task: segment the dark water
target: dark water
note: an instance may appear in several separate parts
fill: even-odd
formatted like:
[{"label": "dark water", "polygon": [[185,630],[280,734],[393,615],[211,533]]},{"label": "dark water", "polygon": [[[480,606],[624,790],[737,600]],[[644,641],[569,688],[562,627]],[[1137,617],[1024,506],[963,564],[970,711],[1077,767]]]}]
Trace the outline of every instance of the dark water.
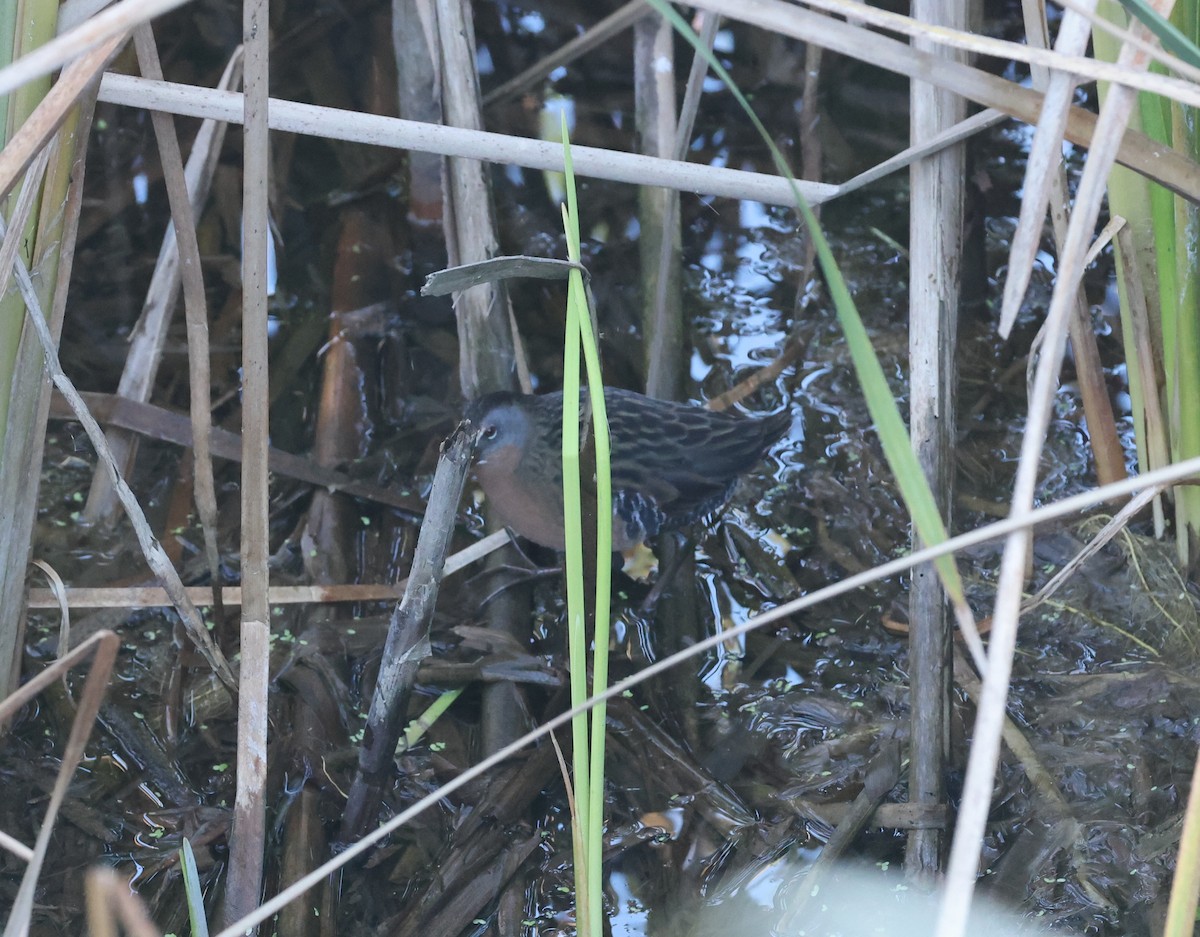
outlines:
[{"label": "dark water", "polygon": [[[612,710],[607,857],[613,934],[702,933],[760,910],[768,934],[882,751],[908,734],[905,639],[884,626],[906,605],[902,578],[791,617],[647,687]],[[1006,754],[985,847],[985,890],[1029,917],[1093,934],[1150,934],[1164,904],[1196,737],[1192,585],[1172,575],[1171,547],[1154,544],[1139,532],[1101,554],[1023,625],[1011,709],[1070,810],[1064,820]],[[685,196],[682,201],[687,394],[697,402],[721,393],[780,354],[790,334],[802,349],[793,365],[746,403],[747,410],[790,410],[794,427],[738,491],[721,520],[697,532],[694,591],[699,636],[906,551],[908,528],[820,282],[804,281],[794,217],[779,209]],[[424,274],[444,264],[437,227],[411,221],[404,155],[274,134],[278,283],[274,298],[272,444],[302,454],[313,450],[330,309],[383,304],[355,319],[355,473],[423,496],[440,441],[458,408],[456,333],[449,304],[416,296]],[[132,880],[164,930],[185,930],[175,853],[185,835],[195,846],[211,907],[223,889],[235,738],[233,714],[200,695],[206,677],[168,616],[153,611],[82,613],[74,628],[117,627],[123,642],[118,674],[55,840],[33,932],[79,932],[82,871],[102,861]],[[499,805],[494,796],[508,774],[443,802],[313,900],[324,933],[564,933],[572,931],[569,824],[559,771],[549,757],[524,763],[524,795]],[[375,677],[386,604],[277,610],[272,712],[269,895],[278,889],[301,815],[335,835]],[[1041,271],[1012,343],[996,340],[992,312],[1016,208],[1026,133],[1002,124],[973,146],[968,297],[962,324],[958,529],[987,521],[981,506],[1003,503],[1022,434],[1023,356],[1047,299],[1052,271]],[[89,158],[89,192],[62,350],[67,369],[83,388],[112,392],[157,250],[166,204],[148,119],[102,104]],[[281,97],[392,113],[387,4],[341,5],[273,5],[273,93]],[[905,401],[907,186],[901,173],[824,208],[823,220],[898,399]],[[372,503],[344,503],[338,532],[315,542],[311,488],[278,476],[272,486],[273,582],[303,581],[318,564],[356,582],[392,581],[406,572],[417,530],[410,515]],[[126,525],[79,526],[94,459],[77,425],[51,425],[36,549],[74,586],[146,579]],[[581,201],[588,244],[610,382],[640,387],[635,196],[631,188],[584,180]],[[904,85],[866,66],[825,57],[820,128],[825,179],[840,181],[905,146]],[[231,132],[201,228],[214,351],[214,419],[238,428],[238,135]],[[22,717],[0,755],[6,797],[0,827],[29,843],[69,725],[65,701],[50,696]],[[731,27],[717,46],[773,133],[795,162],[803,48]],[[485,92],[564,41],[598,12],[562,4],[538,10],[481,4],[476,11]],[[576,141],[633,147],[628,36],[565,70],[553,90],[575,97]],[[423,743],[399,758],[400,777],[380,808],[386,817],[478,759],[485,696],[472,682]],[[171,16],[158,31],[169,78],[213,84],[240,26],[234,7],[214,2]],[[563,256],[559,220],[539,174],[497,167],[492,174],[504,252]],[[164,540],[179,525],[179,561],[190,581],[204,581],[194,520],[171,512],[186,462],[176,447],[144,440],[132,483]],[[548,679],[520,690],[531,721],[561,710],[564,667],[560,579],[537,580],[523,647]],[[433,637],[436,656],[451,663],[492,659],[474,631],[494,582],[469,575],[447,580]],[[552,390],[561,377],[561,288],[517,283],[513,301],[539,387]],[[728,95],[712,89],[703,102],[691,158],[766,170],[769,161]],[[1042,496],[1049,499],[1091,484],[1085,424],[1067,374],[1044,463]],[[672,648],[640,605],[648,586],[619,576],[614,671],[622,676]],[[183,323],[172,333],[154,400],[165,407],[187,406]],[[1039,538],[1033,584],[1037,587],[1091,535],[1064,527]],[[218,464],[226,571],[237,577],[237,467]],[[869,826],[851,852],[870,867],[901,866],[903,833]],[[1108,259],[1089,284],[1114,393],[1122,386],[1118,341],[1107,327]],[[978,614],[987,614],[999,551],[982,547],[963,559]],[[488,128],[534,134],[538,90],[488,111]],[[57,620],[32,615],[26,671],[39,669],[51,651]],[[955,789],[974,710],[956,693],[950,788]],[[479,893],[441,894],[453,867],[478,884]],[[0,859],[0,897],[15,893],[19,868]],[[445,675],[421,686],[415,712],[447,685]],[[456,547],[478,535],[463,524]],[[887,800],[906,799],[902,780]]]}]

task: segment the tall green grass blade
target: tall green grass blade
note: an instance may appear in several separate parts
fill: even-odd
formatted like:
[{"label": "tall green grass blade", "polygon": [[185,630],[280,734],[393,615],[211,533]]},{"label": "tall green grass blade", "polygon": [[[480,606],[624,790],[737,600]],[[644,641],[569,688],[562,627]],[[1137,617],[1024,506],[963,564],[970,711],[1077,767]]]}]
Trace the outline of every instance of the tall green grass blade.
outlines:
[{"label": "tall green grass blade", "polygon": [[[1119,0],[1122,6],[1145,25],[1159,40],[1163,48],[1194,67],[1200,67],[1200,49],[1183,33],[1151,7],[1143,0]],[[1190,4],[1180,4],[1185,7]]]},{"label": "tall green grass blade", "polygon": [[[43,44],[54,36],[57,20],[58,0],[4,0],[0,5],[0,50],[0,65],[7,64]],[[25,306],[16,290],[11,290],[0,302],[0,457],[3,456],[12,382],[24,322]],[[9,95],[0,97],[0,113],[4,117],[0,127],[0,146],[4,145],[42,100],[53,82],[49,75],[27,83]],[[34,266],[34,254],[37,243],[39,209],[35,204],[21,237],[20,256],[31,270]],[[3,213],[7,218],[10,208],[6,207]]]},{"label": "tall green grass blade", "polygon": [[1197,897],[1200,892],[1200,754],[1198,754],[1184,816],[1179,852],[1177,856],[1166,917],[1163,927],[1163,937],[1190,937],[1194,936],[1197,919]]},{"label": "tall green grass blade", "polygon": [[[811,236],[870,413],[887,459],[918,534],[926,544],[937,544],[947,539],[947,533],[927,480],[912,449],[908,434],[864,325],[817,220],[800,191],[793,173],[768,132],[728,73],[681,16],[664,0],[647,0],[706,60],[740,105],[768,148],[777,171],[790,182],[795,202]],[[961,578],[952,557],[943,555],[935,564],[947,593],[958,609],[965,609],[965,595]]]},{"label": "tall green grass blade", "polygon": [[[570,692],[572,707],[580,706],[587,697],[587,656],[584,561],[582,529],[582,496],[580,475],[579,370],[581,340],[578,305],[568,302],[565,329],[562,428],[562,469],[564,500],[565,553],[565,575],[568,623],[568,647],[570,662]],[[591,917],[587,887],[587,856],[584,845],[589,839],[588,822],[590,797],[588,745],[588,721],[585,713],[572,719],[572,749],[573,781],[578,814],[575,818],[575,864],[577,920],[584,927]],[[564,217],[570,217],[570,209],[564,209]]]},{"label": "tall green grass blade", "polygon": [[[577,193],[565,114],[562,119],[566,203],[563,212],[569,262],[575,265],[568,278],[567,335],[565,343],[563,433],[564,519],[567,528],[568,610],[570,632],[572,704],[577,705],[587,696],[584,573],[585,556],[582,543],[579,426],[579,358],[582,351],[588,382],[596,476],[596,524],[595,564],[593,692],[598,693],[607,687],[610,614],[612,533],[611,452],[598,347],[579,263],[581,258]],[[602,703],[592,709],[589,733],[586,713],[573,721],[576,806],[576,891],[578,930],[589,937],[602,936],[604,786],[606,706]],[[567,476],[572,478],[571,502],[567,503]],[[572,604],[572,579],[576,601]]]},{"label": "tall green grass blade", "polygon": [[[608,687],[608,657],[610,622],[612,532],[611,447],[603,388],[603,378],[597,342],[581,272],[577,266],[572,269],[569,279],[568,305],[574,307],[573,318],[578,322],[588,382],[596,473],[596,582],[592,671],[592,694],[597,695]],[[591,711],[589,782],[589,799],[580,806],[588,811],[586,847],[588,851],[587,886],[593,916],[589,932],[594,937],[602,935],[601,913],[603,889],[602,870],[604,806],[606,703],[600,702]],[[565,180],[568,202],[565,225],[569,261],[578,266],[581,256],[578,205],[569,143],[564,148]]]},{"label": "tall green grass blade", "polygon": [[[1175,383],[1167,385],[1172,397],[1170,408],[1173,420],[1172,435],[1178,434],[1176,458],[1181,460],[1200,453],[1200,416],[1195,403],[1200,399],[1200,269],[1195,250],[1200,231],[1200,214],[1193,202],[1174,196],[1173,232],[1175,244],[1183,247],[1175,251],[1173,295],[1177,303],[1175,330]],[[1200,491],[1194,486],[1181,486],[1176,492],[1178,527],[1182,535],[1177,540],[1181,562],[1187,562],[1191,541],[1200,530]],[[1171,101],[1171,140],[1174,148],[1193,158],[1200,154],[1200,132],[1196,109]],[[1194,47],[1200,35],[1200,12],[1195,2],[1177,5],[1173,15],[1185,40]]]},{"label": "tall green grass blade", "polygon": [[[1200,298],[1200,268],[1194,247],[1200,234],[1200,218],[1194,205],[1170,194],[1164,201],[1175,211],[1153,210],[1160,269],[1166,260],[1169,264],[1171,288],[1162,285],[1163,308],[1164,364],[1172,370],[1173,378],[1167,381],[1168,408],[1173,458],[1181,459],[1200,450],[1200,416],[1195,405],[1200,396]],[[1183,828],[1164,929],[1164,937],[1181,937],[1195,933],[1200,873],[1200,759],[1198,755],[1185,813]],[[1171,101],[1169,126],[1148,128],[1158,139],[1169,140],[1174,147],[1192,156],[1200,155],[1200,130],[1194,110]],[[1200,528],[1200,493],[1192,486],[1182,486],[1176,490],[1177,544],[1181,562],[1188,563],[1191,541]],[[1176,6],[1174,17],[1181,27],[1182,40],[1194,50],[1200,39],[1200,12],[1194,2]],[[1169,303],[1172,310],[1172,350],[1167,352],[1167,324],[1165,311]],[[1171,240],[1169,254],[1162,242]]]},{"label": "tall green grass blade", "polygon": [[[1200,390],[1200,269],[1194,252],[1187,248],[1200,232],[1200,221],[1190,203],[1124,169],[1114,168],[1110,176],[1108,197],[1111,213],[1125,217],[1136,248],[1135,259],[1155,333],[1161,336],[1161,371],[1164,383],[1160,390],[1154,375],[1141,374],[1133,354],[1126,356],[1138,445],[1139,467],[1143,470],[1156,467],[1149,455],[1143,405],[1148,395],[1161,395],[1169,442],[1169,457],[1176,462],[1200,451],[1200,417],[1194,405]],[[1194,158],[1200,151],[1195,111],[1163,97],[1142,93],[1135,117],[1146,134]],[[1191,544],[1200,531],[1200,491],[1184,485],[1174,491],[1177,550],[1180,562],[1187,563]],[[1176,4],[1171,29],[1182,42],[1196,49],[1200,31],[1200,16],[1195,4]],[[1097,57],[1114,62],[1120,53],[1120,44],[1101,30],[1093,36]],[[1108,18],[1124,26],[1126,10],[1143,20],[1137,4],[1123,3],[1103,4],[1100,9]],[[1118,265],[1123,331],[1129,346],[1129,283]],[[1107,87],[1100,85],[1101,101],[1105,99]]]},{"label": "tall green grass blade", "polygon": [[180,848],[180,864],[191,926],[192,937],[210,937],[195,857],[189,840],[185,837]]},{"label": "tall green grass blade", "polygon": [[[20,0],[0,0],[0,67],[7,67],[14,59],[14,53],[19,11],[21,6]],[[10,100],[8,95],[1,95],[0,100],[0,146],[7,143],[9,135],[7,129]]]}]

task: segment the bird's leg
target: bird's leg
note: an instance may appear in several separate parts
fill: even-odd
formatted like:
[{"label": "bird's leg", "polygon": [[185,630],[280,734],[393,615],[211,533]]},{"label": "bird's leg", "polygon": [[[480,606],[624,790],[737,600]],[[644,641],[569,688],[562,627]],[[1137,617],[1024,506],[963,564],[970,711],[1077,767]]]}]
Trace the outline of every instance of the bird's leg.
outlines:
[{"label": "bird's leg", "polygon": [[508,590],[521,584],[543,578],[547,578],[561,574],[562,566],[540,567],[531,560],[526,554],[522,553],[523,558],[530,563],[529,568],[509,565],[501,565],[482,571],[469,580],[469,584],[473,584],[482,576],[500,572],[509,572],[511,576],[481,600],[478,607],[480,611],[491,602]]},{"label": "bird's leg", "polygon": [[647,615],[654,609],[662,595],[677,575],[684,562],[684,558],[693,552],[696,545],[695,537],[686,537],[678,531],[663,535],[674,538],[678,547],[674,552],[669,563],[661,569],[658,579],[644,599],[640,608],[641,614]]},{"label": "bird's leg", "polygon": [[506,526],[504,531],[508,534],[510,544],[513,548],[529,565],[530,569],[536,571],[545,568],[538,565],[529,555],[526,551],[522,542],[522,538],[510,527]]}]

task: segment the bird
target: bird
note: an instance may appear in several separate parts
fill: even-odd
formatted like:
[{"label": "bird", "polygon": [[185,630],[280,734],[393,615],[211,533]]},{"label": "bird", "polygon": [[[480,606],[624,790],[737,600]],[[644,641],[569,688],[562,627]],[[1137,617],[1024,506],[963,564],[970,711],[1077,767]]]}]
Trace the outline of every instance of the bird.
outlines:
[{"label": "bird", "polygon": [[[664,531],[684,527],[716,511],[728,500],[740,475],[755,465],[792,424],[787,412],[756,419],[653,398],[628,390],[605,386],[604,395],[611,442],[611,471],[613,502],[613,551],[626,551]],[[559,550],[565,549],[562,467],[562,391],[538,396],[496,391],[472,401],[463,414],[476,438],[476,475],[490,504],[512,530],[536,543]]]}]

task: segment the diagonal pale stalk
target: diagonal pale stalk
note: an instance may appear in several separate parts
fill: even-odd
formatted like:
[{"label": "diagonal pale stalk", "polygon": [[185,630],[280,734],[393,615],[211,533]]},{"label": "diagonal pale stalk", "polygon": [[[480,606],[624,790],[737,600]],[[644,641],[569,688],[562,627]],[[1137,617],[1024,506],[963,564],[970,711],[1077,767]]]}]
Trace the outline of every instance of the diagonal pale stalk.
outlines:
[{"label": "diagonal pale stalk", "polygon": [[[979,55],[983,55],[1076,74],[1083,81],[1110,80],[1136,87],[1157,83],[1156,78],[1167,78],[1162,71],[1156,76],[1123,72],[1111,62],[1085,57],[1082,53],[1070,55],[1049,52],[1044,46],[1001,39],[927,23],[903,14],[864,5],[858,0],[802,0],[805,6],[842,16],[853,22],[879,27],[915,38],[925,38],[946,46]],[[1192,81],[1200,80],[1200,70],[1192,62],[1198,61],[1194,57],[1184,60],[1168,54],[1156,42],[1114,30],[1113,35],[1130,42],[1150,55],[1153,59]],[[1103,24],[1092,10],[1096,0],[1061,0],[1058,5],[1083,16],[1094,24]],[[1190,95],[1197,94],[1197,89],[1170,80],[1170,85]],[[705,6],[729,0],[703,0]],[[1121,0],[1126,4],[1142,0]]]},{"label": "diagonal pale stalk", "polygon": [[92,101],[96,79],[101,77],[108,62],[119,52],[126,38],[119,36],[110,39],[73,61],[64,69],[59,78],[28,118],[0,150],[0,194],[6,197],[38,151],[45,147],[56,130],[70,119],[78,103]]},{"label": "diagonal pale stalk", "polygon": [[[1030,124],[1037,122],[1044,98],[1037,92],[967,65],[941,59],[852,23],[816,14],[782,0],[694,0],[693,6],[722,13],[733,19],[814,44],[905,76],[914,76],[979,103],[1002,110]],[[1118,160],[1193,200],[1200,196],[1200,165],[1138,132],[1128,132],[1118,147]],[[1200,105],[1200,86],[1143,71],[1125,76],[1115,64],[1102,68],[1093,59],[1070,60],[1069,68],[1083,77],[1118,79],[1126,86],[1159,91],[1183,102]],[[1023,61],[1038,61],[1051,66],[1062,65],[1062,59],[1052,53],[1007,43],[994,46],[972,42],[958,46],[969,51],[981,51]],[[1072,142],[1088,147],[1096,130],[1096,115],[1074,106],[1068,117],[1067,136]],[[849,3],[850,20],[873,19],[879,11],[863,4]],[[935,37],[952,45],[952,30],[935,30]]]},{"label": "diagonal pale stalk", "polygon": [[[493,132],[431,124],[271,98],[268,117],[270,128],[310,136],[523,166],[535,170],[562,172],[561,146],[545,141]],[[573,150],[577,174],[638,185],[655,184],[721,196],[752,199],[770,204],[792,204],[791,188],[777,176],[689,162],[681,163],[605,148],[576,145]],[[159,82],[108,72],[101,83],[100,101],[234,123],[242,121],[242,94],[171,82]],[[800,182],[803,192],[814,202],[830,198],[838,189],[834,185]],[[1180,187],[1187,183],[1178,166],[1164,177]]]},{"label": "diagonal pale stalk", "polygon": [[[39,46],[32,52],[0,68],[0,96],[6,95],[18,88],[50,74],[62,66],[108,40],[122,35],[136,26],[185,3],[188,0],[121,0]],[[58,4],[49,0],[39,0],[47,7],[52,7],[57,11]]]},{"label": "diagonal pale stalk", "polygon": [[[939,937],[960,937],[964,934],[978,868],[980,847],[989,810],[1009,687],[1026,568],[1032,542],[1029,530],[1011,535],[1006,542],[997,585],[987,667],[985,671],[960,810],[951,849],[945,890],[936,932]],[[1092,235],[1118,146],[1136,101],[1136,92],[1126,87],[1113,87],[1103,106],[1078,189],[1046,322],[1012,498],[1010,517],[1021,520],[1032,511],[1040,460],[1066,344],[1070,308],[1083,273],[1086,250]],[[1142,51],[1125,47],[1118,61],[1131,69],[1145,68],[1148,58]],[[1160,5],[1169,10],[1172,0],[1164,0]]]},{"label": "diagonal pale stalk", "polygon": [[[1060,249],[1067,230],[1069,195],[1062,145],[1067,113],[1076,82],[1066,74],[1036,66],[1031,70],[1033,87],[1047,92],[1046,104],[1037,126],[1023,182],[1021,213],[1012,238],[998,333],[1007,339],[1024,298],[1042,241],[1048,208],[1056,250]],[[1127,474],[1125,453],[1118,435],[1086,297],[1081,290],[1073,305],[1070,331],[1079,396],[1083,406],[1097,479],[1105,483]],[[1056,50],[1072,54],[1086,50],[1090,20],[1078,9],[1065,14],[1056,39]],[[1040,48],[1049,46],[1049,38],[1044,5],[1038,0],[1023,0],[1022,7],[1028,44]],[[1094,7],[1096,0],[1086,0]]]},{"label": "diagonal pale stalk", "polygon": [[558,68],[570,64],[587,53],[597,48],[651,12],[638,0],[629,0],[612,13],[583,31],[578,36],[536,62],[531,66],[484,95],[482,102],[485,108],[507,99],[514,98],[537,85]]},{"label": "diagonal pale stalk", "polygon": [[[598,350],[582,276],[577,265],[569,274],[564,366],[562,449],[566,551],[568,618],[572,706],[578,706],[588,698],[586,656],[584,566],[586,558],[582,540],[579,404],[580,392],[579,358],[582,350],[587,372],[596,474],[595,622],[592,696],[607,689],[611,575],[608,559],[612,552],[612,504],[609,436]],[[589,937],[602,937],[602,881],[604,762],[606,708],[602,702],[592,711],[590,731],[584,713],[572,721],[575,800],[579,811],[573,831],[578,932]],[[567,203],[563,208],[569,262],[580,264],[579,211],[565,115],[561,116]]]},{"label": "diagonal pale stalk", "polygon": [[[1069,109],[1077,82],[1069,73],[1055,71],[1045,78],[1045,104],[1029,152],[1018,223],[1013,235],[998,331],[1001,337],[1007,338],[1015,321],[1028,287],[1036,255],[1039,250],[1052,190],[1062,156],[1062,145]],[[1086,49],[1090,33],[1090,24],[1082,14],[1068,10],[1063,16],[1055,43],[1055,50],[1065,55],[1079,55]]]}]

